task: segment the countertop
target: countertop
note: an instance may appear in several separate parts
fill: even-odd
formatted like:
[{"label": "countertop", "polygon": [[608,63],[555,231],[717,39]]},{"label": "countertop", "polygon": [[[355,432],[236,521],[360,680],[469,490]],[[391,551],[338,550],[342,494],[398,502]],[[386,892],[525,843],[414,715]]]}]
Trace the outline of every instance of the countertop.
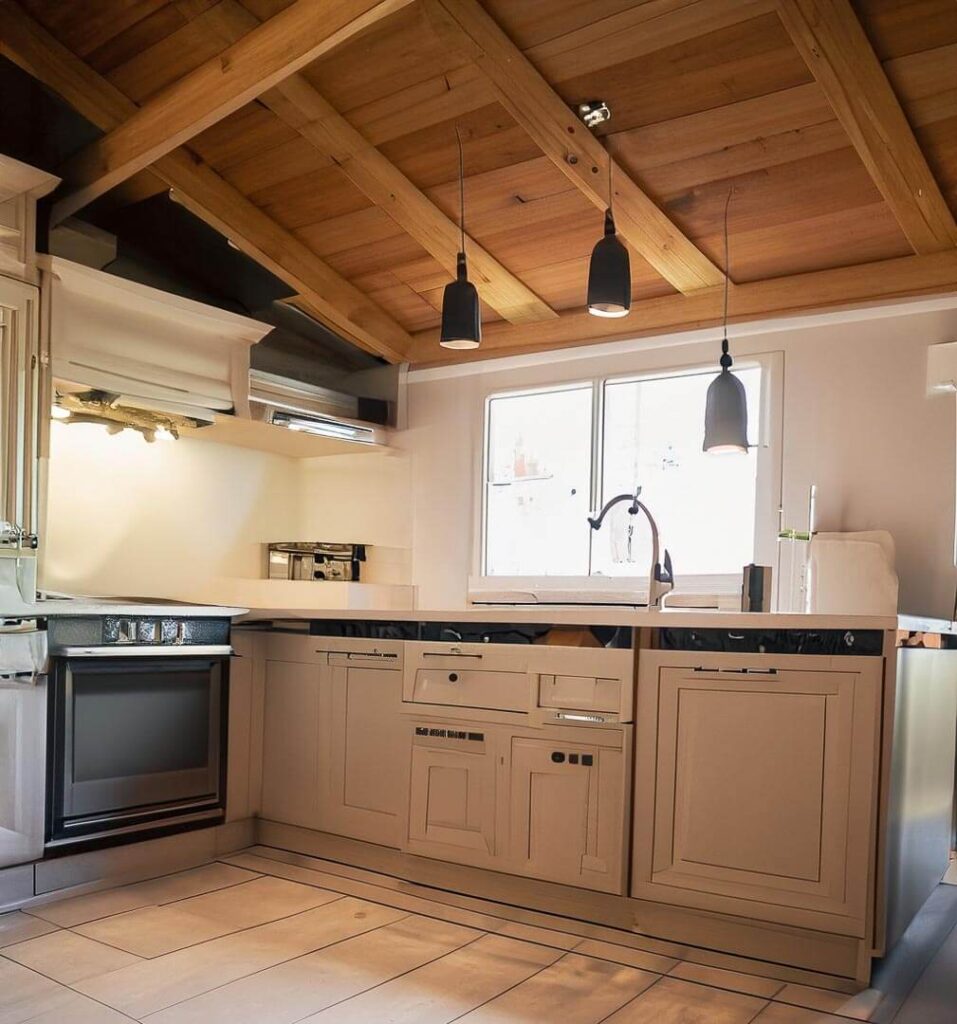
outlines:
[{"label": "countertop", "polygon": [[[638,607],[578,605],[484,606],[455,609],[369,610],[365,609],[344,610],[304,608],[255,609],[242,616],[239,623],[269,620],[397,621],[435,622],[502,622],[581,626],[622,626],[636,628],[838,629],[870,629],[893,630],[913,627],[899,624],[910,617],[884,616],[816,615],[788,613],[749,613],[683,609],[650,610]],[[913,619],[925,624],[932,620]]]},{"label": "countertop", "polygon": [[113,600],[97,598],[66,598],[60,599],[40,600],[32,604],[20,602],[0,604],[0,618],[54,618],[96,616],[187,617],[225,617],[234,618],[246,614],[248,610],[244,608],[202,605],[157,601],[136,602],[128,599]]}]

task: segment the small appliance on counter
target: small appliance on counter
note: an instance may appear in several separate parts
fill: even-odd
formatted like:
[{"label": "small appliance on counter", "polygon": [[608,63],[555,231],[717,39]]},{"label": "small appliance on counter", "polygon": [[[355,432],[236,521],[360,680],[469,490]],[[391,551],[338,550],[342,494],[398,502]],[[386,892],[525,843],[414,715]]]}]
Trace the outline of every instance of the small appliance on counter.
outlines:
[{"label": "small appliance on counter", "polygon": [[315,542],[280,542],[267,544],[266,575],[267,579],[359,582],[361,564],[366,561],[366,544],[358,544]]}]

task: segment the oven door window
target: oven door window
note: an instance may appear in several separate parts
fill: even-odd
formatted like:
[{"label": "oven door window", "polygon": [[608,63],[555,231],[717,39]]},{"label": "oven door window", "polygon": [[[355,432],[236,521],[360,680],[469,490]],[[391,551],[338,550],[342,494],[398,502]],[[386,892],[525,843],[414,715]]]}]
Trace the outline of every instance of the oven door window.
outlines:
[{"label": "oven door window", "polygon": [[218,798],[220,761],[221,669],[219,662],[179,658],[160,661],[137,659],[70,661],[66,678],[64,735],[65,739],[63,809],[68,818],[139,807]]}]

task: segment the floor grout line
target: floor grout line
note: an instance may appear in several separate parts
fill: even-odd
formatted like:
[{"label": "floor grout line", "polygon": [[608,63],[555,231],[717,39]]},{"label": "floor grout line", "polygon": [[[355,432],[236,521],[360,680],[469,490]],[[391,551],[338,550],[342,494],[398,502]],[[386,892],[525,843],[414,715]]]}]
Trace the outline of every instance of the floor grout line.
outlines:
[{"label": "floor grout line", "polygon": [[572,951],[568,950],[550,963],[543,966],[526,977],[511,985],[501,991],[451,1019],[445,1024],[452,1024],[462,1018],[512,991],[558,964]]}]

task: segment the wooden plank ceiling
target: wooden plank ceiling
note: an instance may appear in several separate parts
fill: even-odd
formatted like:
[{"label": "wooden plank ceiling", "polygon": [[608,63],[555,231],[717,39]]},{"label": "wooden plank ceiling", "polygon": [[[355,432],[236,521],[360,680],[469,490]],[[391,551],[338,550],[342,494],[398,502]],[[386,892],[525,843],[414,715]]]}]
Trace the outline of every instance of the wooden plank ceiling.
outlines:
[{"label": "wooden plank ceiling", "polygon": [[[732,318],[742,319],[957,288],[957,5],[951,0],[466,0],[0,0],[0,51],[43,80],[108,134],[65,165],[59,210],[66,215],[109,187],[117,203],[133,202],[172,185],[180,200],[294,287],[302,305],[353,341],[393,361],[441,362],[564,346],[713,323],[720,314],[723,271],[722,217],[728,190],[734,188],[730,218]],[[464,137],[469,267],[483,299],[484,341],[478,353],[446,352],[436,344],[442,291],[454,271],[458,209],[456,126]],[[632,250],[634,307],[626,320],[599,320],[583,312],[588,256],[601,231],[609,158],[613,161],[619,228]],[[591,137],[570,108],[590,98],[607,101],[613,117]]]}]

